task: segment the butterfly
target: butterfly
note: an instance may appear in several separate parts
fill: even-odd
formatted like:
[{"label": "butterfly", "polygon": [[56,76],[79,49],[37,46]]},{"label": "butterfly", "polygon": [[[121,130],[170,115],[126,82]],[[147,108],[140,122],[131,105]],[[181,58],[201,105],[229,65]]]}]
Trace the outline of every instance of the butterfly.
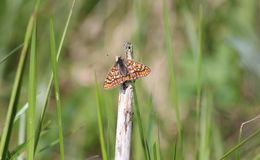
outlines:
[{"label": "butterfly", "polygon": [[151,71],[151,69],[149,67],[142,64],[138,62],[132,60],[126,59],[120,57],[116,57],[116,61],[109,72],[108,73],[103,86],[106,89],[110,89],[125,82],[126,81],[131,80],[135,80],[142,77],[147,76]]}]

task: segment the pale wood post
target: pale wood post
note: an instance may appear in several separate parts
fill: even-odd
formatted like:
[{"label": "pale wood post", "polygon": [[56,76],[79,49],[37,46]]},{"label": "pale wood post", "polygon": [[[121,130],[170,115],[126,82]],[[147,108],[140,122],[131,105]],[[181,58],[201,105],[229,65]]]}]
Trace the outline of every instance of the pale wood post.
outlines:
[{"label": "pale wood post", "polygon": [[[132,82],[124,82],[120,87],[119,95],[118,108],[117,126],[116,133],[116,137],[115,156],[115,160],[130,160],[131,142],[132,124],[133,108],[134,102],[133,87]],[[127,59],[133,59],[133,47],[131,43],[127,42],[124,43],[125,57]]]}]

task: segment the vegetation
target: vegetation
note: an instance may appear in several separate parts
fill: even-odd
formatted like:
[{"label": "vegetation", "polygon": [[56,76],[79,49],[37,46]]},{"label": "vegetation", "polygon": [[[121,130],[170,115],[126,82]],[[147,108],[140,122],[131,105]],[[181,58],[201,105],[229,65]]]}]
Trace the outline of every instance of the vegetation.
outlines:
[{"label": "vegetation", "polygon": [[[131,158],[135,160],[143,159],[150,160],[211,160],[232,159],[239,160],[260,159],[260,91],[260,59],[259,52],[260,22],[258,17],[260,4],[258,0],[200,1],[172,1],[168,0],[158,1],[139,0],[111,1],[79,1],[1,0],[0,5],[0,103],[0,160],[45,159],[99,159],[113,159],[114,154],[117,108],[118,89],[106,90],[102,89],[102,84],[107,72],[114,62],[114,56],[122,55],[122,41],[133,42],[135,59],[149,66],[152,71],[150,75],[135,82],[135,101]],[[240,131],[241,123],[254,119],[246,123]]]}]

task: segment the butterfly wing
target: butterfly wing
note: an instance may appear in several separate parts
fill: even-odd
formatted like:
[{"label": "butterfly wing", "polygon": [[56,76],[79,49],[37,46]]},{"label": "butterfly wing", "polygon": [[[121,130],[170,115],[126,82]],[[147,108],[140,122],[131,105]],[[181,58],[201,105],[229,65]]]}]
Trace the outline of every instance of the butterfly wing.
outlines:
[{"label": "butterfly wing", "polygon": [[117,61],[108,73],[103,86],[106,89],[110,89],[122,83],[126,80],[126,77],[121,74],[117,63]]},{"label": "butterfly wing", "polygon": [[128,70],[128,74],[126,79],[129,80],[133,80],[143,77],[147,76],[151,71],[151,69],[147,66],[144,65],[144,64],[131,60],[127,60],[129,59],[125,60],[126,65]]},{"label": "butterfly wing", "polygon": [[126,73],[122,74],[122,68],[120,71],[120,65],[118,64],[119,62],[117,61],[108,73],[103,86],[106,89],[110,89],[128,80],[135,80],[142,77],[147,76],[151,71],[152,70],[148,67],[138,62],[132,60],[124,59],[123,62],[126,67],[127,71]]}]

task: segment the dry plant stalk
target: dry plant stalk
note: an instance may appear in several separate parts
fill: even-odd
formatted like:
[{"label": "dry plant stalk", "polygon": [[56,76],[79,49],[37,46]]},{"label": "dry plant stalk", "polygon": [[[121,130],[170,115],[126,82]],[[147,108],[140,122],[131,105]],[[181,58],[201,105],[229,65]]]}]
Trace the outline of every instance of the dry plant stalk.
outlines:
[{"label": "dry plant stalk", "polygon": [[[116,135],[115,157],[115,160],[128,160],[130,159],[131,141],[132,125],[133,107],[134,103],[133,86],[131,81],[128,81],[121,84],[119,93],[118,110],[117,124]],[[125,42],[124,46],[126,59],[128,59],[132,60],[133,58],[133,47],[131,43]]]},{"label": "dry plant stalk", "polygon": [[249,120],[242,123],[240,127],[239,141],[240,141],[242,134],[243,130],[243,126],[247,124],[260,118],[260,114],[255,117]]}]

